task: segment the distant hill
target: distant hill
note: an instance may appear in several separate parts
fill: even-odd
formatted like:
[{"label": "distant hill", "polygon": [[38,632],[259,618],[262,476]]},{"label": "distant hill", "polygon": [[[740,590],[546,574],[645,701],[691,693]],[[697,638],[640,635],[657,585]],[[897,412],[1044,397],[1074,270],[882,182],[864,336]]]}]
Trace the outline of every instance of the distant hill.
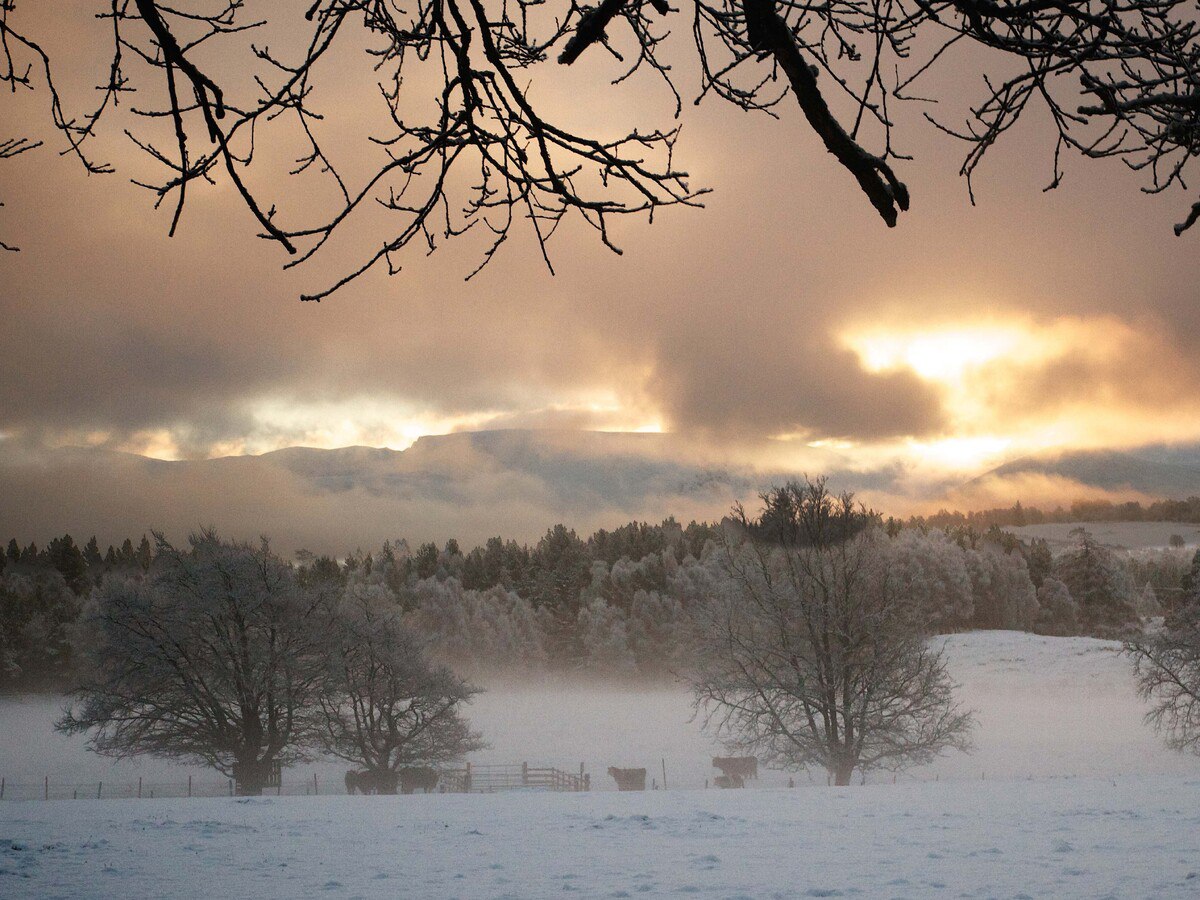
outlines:
[{"label": "distant hill", "polygon": [[[766,472],[700,457],[691,442],[673,435],[540,430],[501,430],[423,437],[404,451],[356,446],[329,450],[295,447],[261,455],[185,461],[164,461],[98,448],[32,449],[18,443],[0,441],[0,537],[43,542],[66,531],[83,541],[94,533],[103,544],[161,529],[172,541],[211,524],[228,536],[248,539],[269,536],[278,550],[341,553],[399,537],[415,542],[453,537],[470,546],[495,535],[533,541],[558,521],[584,532],[613,527],[632,520],[719,519],[738,501],[756,508],[758,492],[802,472]],[[1077,453],[1012,461],[967,484],[1003,485],[1006,477],[1026,475],[1049,475],[1083,492],[1087,488],[1180,498],[1200,493],[1200,448],[1158,448],[1134,451]],[[904,469],[889,465],[874,471],[856,470],[837,452],[813,451],[807,472],[829,475],[834,489],[851,489],[886,513],[914,500],[930,507],[939,502],[936,487],[917,498],[906,494]],[[1022,493],[1007,500],[1046,505],[1045,498]],[[961,509],[971,508],[952,496],[947,503]]]},{"label": "distant hill", "polygon": [[671,435],[511,430],[424,437],[404,451],[364,447],[333,449],[290,448],[266,454],[193,461],[163,461],[91,447],[34,452],[0,443],[0,535],[43,541],[54,534],[98,535],[103,543],[158,528],[177,541],[191,531],[211,523],[230,536],[251,539],[268,534],[280,551],[343,552],[402,536],[412,541],[456,537],[463,542],[481,542],[492,534],[532,541],[559,520],[581,530],[616,526],[632,519],[719,519],[738,500],[753,500],[760,489],[780,479],[734,466],[716,466],[694,461],[686,447]]},{"label": "distant hill", "polygon": [[[1123,451],[1083,451],[1040,457],[1024,457],[1002,465],[967,483],[966,489],[990,482],[1027,475],[1052,476],[1108,491],[1131,491],[1157,498],[1183,498],[1200,494],[1200,444],[1175,447],[1155,446]],[[1027,504],[1035,504],[1038,498],[1022,497]]]}]

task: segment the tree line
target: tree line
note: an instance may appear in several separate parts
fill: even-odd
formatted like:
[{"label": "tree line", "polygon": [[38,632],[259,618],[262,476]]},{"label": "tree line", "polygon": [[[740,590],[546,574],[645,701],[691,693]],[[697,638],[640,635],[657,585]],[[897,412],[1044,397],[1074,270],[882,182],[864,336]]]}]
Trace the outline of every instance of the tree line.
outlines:
[{"label": "tree line", "polygon": [[[1200,496],[1192,496],[1182,500],[1166,499],[1143,504],[1139,501],[1115,502],[1103,499],[1074,501],[1068,506],[1058,505],[1051,509],[1044,509],[1015,502],[1013,506],[963,512],[942,510],[926,516],[912,516],[902,522],[909,527],[950,528],[970,528],[981,534],[993,526],[1006,527],[1021,527],[1025,525],[1115,522],[1174,522],[1182,524],[1200,524]],[[889,519],[895,528],[900,524],[896,519]]]},{"label": "tree line", "polygon": [[[428,640],[433,656],[474,676],[552,671],[582,671],[627,677],[662,678],[674,671],[694,652],[687,626],[690,608],[720,575],[722,544],[741,527],[733,516],[719,523],[633,522],[583,538],[560,523],[531,545],[495,537],[467,551],[452,538],[443,545],[388,541],[371,551],[356,550],[339,559],[300,552],[292,563],[298,583],[330,590],[371,589],[387,597],[413,629]],[[1043,539],[1022,540],[994,524],[984,531],[956,523],[940,529],[921,522],[881,521],[887,555],[930,634],[977,628],[1005,628],[1063,635],[1121,636],[1141,620],[1170,612],[1200,581],[1198,558],[1179,547],[1117,554],[1080,529],[1072,546],[1055,554]],[[42,548],[10,541],[0,573],[0,686],[59,688],[74,670],[79,619],[89,595],[111,581],[146,577],[158,555],[147,537],[101,554],[94,538],[81,547],[67,534]]]}]

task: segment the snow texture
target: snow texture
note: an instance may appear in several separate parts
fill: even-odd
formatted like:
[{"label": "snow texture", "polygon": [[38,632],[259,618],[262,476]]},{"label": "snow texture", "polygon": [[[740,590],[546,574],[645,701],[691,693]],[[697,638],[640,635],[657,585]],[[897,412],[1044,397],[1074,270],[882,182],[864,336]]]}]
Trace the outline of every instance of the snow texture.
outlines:
[{"label": "snow texture", "polygon": [[0,894],[8,898],[91,897],[348,897],[489,898],[694,896],[727,898],[886,897],[1196,897],[1200,891],[1200,779],[1122,778],[938,783],[734,791],[677,791],[641,793],[442,795],[14,803],[0,807]]}]

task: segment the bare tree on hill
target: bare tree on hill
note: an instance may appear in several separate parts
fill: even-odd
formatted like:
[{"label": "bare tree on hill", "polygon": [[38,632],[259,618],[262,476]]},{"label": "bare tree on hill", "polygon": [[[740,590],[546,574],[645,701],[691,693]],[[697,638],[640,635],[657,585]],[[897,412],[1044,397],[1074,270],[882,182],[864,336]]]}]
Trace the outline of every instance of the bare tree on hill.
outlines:
[{"label": "bare tree on hill", "polygon": [[[682,83],[695,83],[694,100],[711,97],[774,116],[799,114],[889,227],[910,205],[899,171],[905,158],[895,126],[899,105],[921,99],[931,73],[967,48],[977,96],[963,122],[926,113],[929,122],[968,143],[961,171],[968,177],[1029,108],[1048,111],[1054,152],[1049,187],[1060,183],[1063,152],[1120,159],[1143,174],[1148,192],[1180,186],[1200,148],[1200,56],[1193,4],[1187,0],[1136,0],[1118,4],[1088,0],[702,0],[675,8],[666,0],[604,0],[595,6],[573,0],[434,0],[313,0],[308,5],[122,0],[73,5],[64,16],[101,18],[111,50],[93,105],[73,112],[57,75],[65,63],[45,50],[56,20],[27,0],[0,0],[0,87],[40,92],[59,147],[93,174],[112,173],[96,138],[123,105],[131,115],[117,121],[158,172],[140,180],[170,212],[173,234],[191,192],[227,178],[262,236],[285,250],[291,267],[312,258],[359,220],[369,220],[370,240],[350,238],[358,254],[331,283],[305,296],[317,301],[372,268],[398,272],[407,252],[471,232],[481,237],[482,268],[524,219],[549,266],[548,242],[568,216],[589,224],[603,243],[619,253],[612,222],[627,215],[652,217],[662,207],[699,205],[706,188],[692,184],[676,157]],[[675,105],[675,119],[652,127],[570,127],[561,109],[542,101],[534,85],[583,60],[615,88],[634,77],[655,80]],[[313,214],[297,211],[300,193],[258,174],[324,179],[326,204]],[[342,138],[371,103],[379,110],[362,141]],[[0,156],[23,151],[43,135],[0,138]],[[379,85],[360,97],[349,84],[365,71]],[[1182,233],[1200,217],[1198,200],[1175,228]],[[295,161],[278,162],[297,142],[303,147]]]}]

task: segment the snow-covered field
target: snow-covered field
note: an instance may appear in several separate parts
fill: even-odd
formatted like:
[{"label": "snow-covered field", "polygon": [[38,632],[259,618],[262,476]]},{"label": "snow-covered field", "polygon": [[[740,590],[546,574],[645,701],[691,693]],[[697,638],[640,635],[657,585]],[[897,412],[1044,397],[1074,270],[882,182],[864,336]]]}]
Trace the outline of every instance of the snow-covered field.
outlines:
[{"label": "snow-covered field", "polygon": [[[587,794],[439,795],[377,798],[313,797],[17,802],[0,803],[0,896],[251,896],[543,897],[575,891],[585,896],[690,895],[768,897],[777,896],[1200,897],[1200,760],[1169,753],[1143,724],[1127,663],[1111,642],[988,631],[944,638],[962,703],[977,710],[976,752],[947,758],[899,777],[876,776],[864,787],[827,789],[822,776],[797,776],[797,790],[787,790],[785,773],[764,772],[752,791],[704,791],[714,747],[693,721],[688,694],[673,687],[642,691],[562,683],[492,687],[471,708],[471,721],[493,743],[474,762],[528,762],[577,770],[583,761],[597,789]],[[60,703],[26,696],[0,701],[0,775],[13,784],[87,782],[215,780],[212,773],[146,760],[110,765],[50,728]],[[644,766],[659,777],[665,759],[670,791],[635,795],[614,793],[606,766]],[[336,785],[346,765],[315,763],[286,774],[285,780]]]},{"label": "snow-covered field", "polygon": [[1116,549],[1136,550],[1168,547],[1172,536],[1177,535],[1183,538],[1187,547],[1194,551],[1200,544],[1200,528],[1193,524],[1170,522],[1100,522],[1096,523],[1052,523],[1005,528],[1027,541],[1033,538],[1046,539],[1054,549],[1070,546],[1075,540],[1071,533],[1075,529],[1082,527],[1091,533],[1101,543]]},{"label": "snow-covered field", "polygon": [[323,897],[496,898],[691,896],[727,898],[826,897],[1195,897],[1200,895],[1200,779],[1141,778],[887,785],[840,789],[574,794],[423,795],[387,798],[329,797],[25,803],[6,804],[0,815],[0,894],[8,898],[95,897]]}]

